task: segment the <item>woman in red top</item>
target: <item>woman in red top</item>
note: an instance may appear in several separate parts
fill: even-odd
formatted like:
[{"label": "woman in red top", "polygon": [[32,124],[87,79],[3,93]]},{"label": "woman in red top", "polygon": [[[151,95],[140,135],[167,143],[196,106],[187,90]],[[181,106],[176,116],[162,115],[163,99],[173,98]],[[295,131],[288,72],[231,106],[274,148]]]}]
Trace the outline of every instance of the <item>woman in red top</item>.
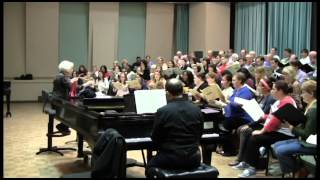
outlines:
[{"label": "woman in red top", "polygon": [[227,65],[228,59],[224,56],[222,56],[221,59],[220,63],[221,61],[221,65],[217,68],[219,73],[219,74],[223,74],[226,69],[228,68],[228,63]]},{"label": "woman in red top", "polygon": [[109,79],[110,79],[110,75],[111,76],[107,69],[107,66],[106,65],[102,65],[100,68],[100,71],[103,73],[103,77]]},{"label": "woman in red top", "polygon": [[[248,177],[256,175],[256,170],[260,154],[258,149],[263,146],[268,148],[272,144],[278,141],[294,138],[294,136],[289,129],[283,126],[284,124],[279,119],[271,114],[286,104],[290,103],[296,107],[296,103],[292,97],[287,95],[292,92],[292,88],[283,80],[278,80],[273,86],[271,92],[274,97],[278,100],[271,106],[270,113],[262,117],[259,121],[254,123],[250,125],[254,130],[251,135],[251,136],[246,143],[246,149],[244,150],[244,154],[243,161],[237,165],[232,167],[236,169],[244,170],[242,174],[239,175],[239,177]],[[263,127],[258,123],[264,122]]]}]

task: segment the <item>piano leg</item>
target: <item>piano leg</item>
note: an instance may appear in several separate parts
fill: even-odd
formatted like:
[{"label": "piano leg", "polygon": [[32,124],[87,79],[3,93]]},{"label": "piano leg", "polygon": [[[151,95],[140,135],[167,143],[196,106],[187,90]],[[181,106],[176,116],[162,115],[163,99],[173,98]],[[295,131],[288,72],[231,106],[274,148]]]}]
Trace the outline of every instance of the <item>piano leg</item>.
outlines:
[{"label": "piano leg", "polygon": [[147,164],[146,163],[144,152],[142,148],[141,150],[144,164],[145,169],[146,167]]},{"label": "piano leg", "polygon": [[153,150],[151,149],[147,149],[147,162],[149,162],[151,160],[152,156],[152,154]]},{"label": "piano leg", "polygon": [[78,141],[78,153],[77,157],[84,157],[83,148],[83,136],[81,134],[77,133]]},{"label": "piano leg", "polygon": [[7,108],[6,116],[7,118],[10,114],[10,117],[12,117],[10,110],[10,94],[9,92],[6,96],[6,100]]},{"label": "piano leg", "polygon": [[211,166],[212,151],[215,151],[213,150],[217,147],[216,146],[215,144],[208,144],[210,145],[204,144],[206,145],[201,145],[202,156],[203,162],[204,163],[210,166]]}]

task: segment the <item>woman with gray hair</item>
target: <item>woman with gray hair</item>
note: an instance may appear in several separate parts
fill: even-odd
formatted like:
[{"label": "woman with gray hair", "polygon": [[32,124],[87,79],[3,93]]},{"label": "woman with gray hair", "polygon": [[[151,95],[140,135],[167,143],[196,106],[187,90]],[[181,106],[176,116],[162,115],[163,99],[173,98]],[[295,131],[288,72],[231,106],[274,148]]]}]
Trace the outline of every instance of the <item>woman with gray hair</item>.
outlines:
[{"label": "woman with gray hair", "polygon": [[60,97],[64,99],[69,99],[69,93],[72,82],[73,83],[77,81],[78,81],[78,79],[77,77],[70,79],[70,78],[72,75],[73,70],[74,66],[74,63],[67,60],[63,60],[65,61],[60,62],[59,66],[58,64],[59,73],[55,78],[53,84],[53,95]]},{"label": "woman with gray hair", "polygon": [[[71,86],[74,82],[78,81],[78,78],[77,77],[70,79],[71,76],[72,78],[73,67],[74,69],[74,63],[67,60],[64,60],[58,65],[59,73],[55,78],[53,82],[53,95],[64,99],[69,99],[69,94],[71,87]],[[64,135],[69,135],[70,133],[69,127],[62,123],[59,124],[55,127]]]},{"label": "woman with gray hair", "polygon": [[[52,92],[54,96],[59,97],[64,99],[69,100],[69,94],[71,87],[72,84],[77,83],[78,79],[78,77],[72,78],[71,80],[73,69],[74,71],[74,63],[70,61],[66,60],[64,60],[58,65],[59,73],[55,78],[53,82],[53,92]],[[64,135],[69,135],[70,133],[69,127],[61,123],[56,126],[56,128]],[[81,85],[84,86],[84,87],[92,84],[92,82],[90,81]]]}]

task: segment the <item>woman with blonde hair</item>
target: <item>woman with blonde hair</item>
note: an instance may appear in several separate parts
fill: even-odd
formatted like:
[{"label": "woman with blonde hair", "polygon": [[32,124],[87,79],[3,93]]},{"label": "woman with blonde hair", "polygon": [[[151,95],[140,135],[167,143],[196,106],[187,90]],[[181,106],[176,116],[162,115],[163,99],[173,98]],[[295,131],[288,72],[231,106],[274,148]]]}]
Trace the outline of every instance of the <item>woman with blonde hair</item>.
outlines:
[{"label": "woman with blonde hair", "polygon": [[283,80],[285,80],[288,84],[288,85],[292,86],[293,90],[293,92],[289,94],[295,101],[299,109],[303,109],[301,97],[300,98],[301,92],[301,88],[300,84],[296,78],[296,73],[295,69],[291,66],[287,66],[283,68],[282,72],[282,76]]},{"label": "woman with blonde hair", "polygon": [[309,154],[311,155],[316,153],[317,148],[309,145],[305,142],[308,137],[312,134],[317,134],[317,98],[316,100],[317,93],[317,82],[313,80],[308,80],[303,83],[301,88],[302,90],[302,95],[303,101],[307,103],[307,106],[305,110],[305,115],[307,120],[306,122],[295,127],[289,125],[289,128],[293,134],[297,136],[298,138],[283,141],[279,141],[272,145],[275,153],[279,160],[282,173],[288,173],[298,171],[297,166],[295,166],[295,158],[293,155],[298,153]]},{"label": "woman with blonde hair", "polygon": [[263,66],[258,66],[260,67],[256,67],[255,70],[255,78],[256,86],[257,86],[261,79],[266,78],[266,72]]}]

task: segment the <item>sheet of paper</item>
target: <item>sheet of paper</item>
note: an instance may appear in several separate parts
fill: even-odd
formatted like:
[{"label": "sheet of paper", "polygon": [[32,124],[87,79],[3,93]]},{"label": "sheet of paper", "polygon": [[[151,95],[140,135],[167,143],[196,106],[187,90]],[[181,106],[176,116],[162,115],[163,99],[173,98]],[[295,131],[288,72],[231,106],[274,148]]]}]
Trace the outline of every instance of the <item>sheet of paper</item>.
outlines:
[{"label": "sheet of paper", "polygon": [[203,128],[206,129],[212,129],[213,127],[213,122],[204,122],[203,124]]},{"label": "sheet of paper", "polygon": [[144,137],[142,138],[127,138],[125,139],[126,143],[130,143],[145,142],[151,142],[152,141],[150,137]]},{"label": "sheet of paper", "polygon": [[134,80],[128,81],[128,87],[134,89],[141,89],[141,85],[139,80],[135,79],[137,80]]},{"label": "sheet of paper", "polygon": [[245,105],[243,104],[249,103],[249,100],[238,97],[235,97],[234,100],[234,102],[240,104]]},{"label": "sheet of paper", "polygon": [[243,104],[242,108],[245,110],[254,121],[258,121],[263,115],[264,117],[264,113],[263,111],[255,99],[251,99],[248,103]]},{"label": "sheet of paper", "polygon": [[307,58],[302,58],[298,61],[300,61],[302,65],[309,64],[310,64],[310,60],[309,57],[305,57]]},{"label": "sheet of paper", "polygon": [[220,111],[210,108],[204,108],[206,109],[201,109],[202,112],[206,114],[217,113]]},{"label": "sheet of paper", "polygon": [[226,69],[231,72],[233,74],[235,74],[240,68],[240,64],[236,63],[233,64]]},{"label": "sheet of paper", "polygon": [[154,90],[138,90],[134,91],[135,99],[137,114],[150,113],[154,113],[161,107],[167,104],[166,95],[166,93],[164,89],[158,89]]},{"label": "sheet of paper", "polygon": [[106,98],[109,96],[101,92],[95,92],[96,96],[95,98]]},{"label": "sheet of paper", "polygon": [[196,90],[194,89],[189,89],[189,91],[192,95],[193,96],[197,95],[198,94],[200,93]]},{"label": "sheet of paper", "polygon": [[209,86],[201,91],[203,95],[207,101],[211,101],[221,97],[222,93],[220,89],[217,88],[219,87],[212,85]]},{"label": "sheet of paper", "polygon": [[201,138],[206,138],[215,137],[219,137],[219,134],[215,133],[211,133],[213,134],[203,134]]},{"label": "sheet of paper", "polygon": [[307,143],[317,145],[317,135],[315,135],[311,134],[307,139],[306,141]]},{"label": "sheet of paper", "polygon": [[114,88],[119,90],[123,89],[123,85],[119,82],[115,82],[112,84]]}]

